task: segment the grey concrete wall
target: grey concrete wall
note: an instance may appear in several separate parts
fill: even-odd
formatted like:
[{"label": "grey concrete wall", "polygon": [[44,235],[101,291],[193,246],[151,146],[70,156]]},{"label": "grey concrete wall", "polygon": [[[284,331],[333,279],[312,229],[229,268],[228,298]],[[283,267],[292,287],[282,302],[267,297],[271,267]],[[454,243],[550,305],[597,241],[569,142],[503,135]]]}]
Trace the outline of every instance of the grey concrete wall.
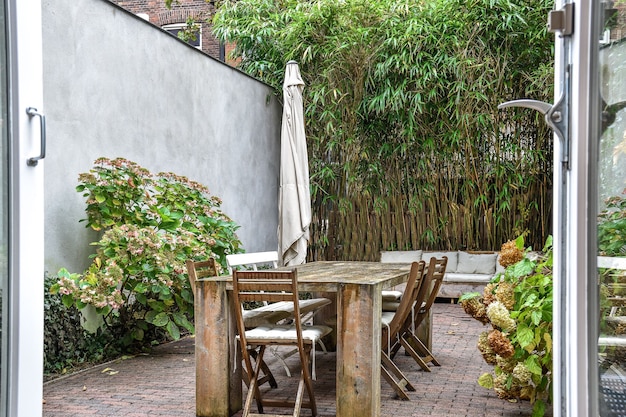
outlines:
[{"label": "grey concrete wall", "polygon": [[43,0],[44,110],[47,117],[48,144],[45,162],[45,260],[47,272],[54,274],[62,266],[79,273],[89,264],[90,242],[97,240],[97,235],[84,227],[85,205],[83,197],[75,191],[78,174],[89,170],[98,157],[123,157],[138,163],[153,172],[167,171],[186,176],[208,186],[212,193],[223,200],[222,210],[241,226],[238,233],[246,251],[273,250],[277,248],[277,207],[280,149],[280,121],[282,108],[270,87],[192,48],[148,23],[104,0]]}]

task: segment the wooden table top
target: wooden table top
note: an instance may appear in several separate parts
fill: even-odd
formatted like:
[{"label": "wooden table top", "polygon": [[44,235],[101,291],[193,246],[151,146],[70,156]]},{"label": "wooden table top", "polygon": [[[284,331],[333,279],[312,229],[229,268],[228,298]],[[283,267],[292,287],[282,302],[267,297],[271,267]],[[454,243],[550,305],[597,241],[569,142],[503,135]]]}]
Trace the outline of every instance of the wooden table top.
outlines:
[{"label": "wooden table top", "polygon": [[[357,261],[318,261],[296,266],[299,286],[302,291],[336,292],[339,284],[373,285],[380,284],[385,288],[391,287],[407,281],[411,265],[407,263],[388,263]],[[232,282],[232,275],[205,278],[200,280],[223,282]],[[288,269],[291,267],[282,267],[281,269]]]}]

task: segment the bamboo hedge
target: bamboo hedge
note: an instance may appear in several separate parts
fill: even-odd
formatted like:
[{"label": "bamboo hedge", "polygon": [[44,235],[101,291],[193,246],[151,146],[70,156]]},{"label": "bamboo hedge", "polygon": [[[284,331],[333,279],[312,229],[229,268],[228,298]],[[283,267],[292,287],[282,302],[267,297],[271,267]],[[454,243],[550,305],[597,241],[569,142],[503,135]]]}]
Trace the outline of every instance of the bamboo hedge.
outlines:
[{"label": "bamboo hedge", "polygon": [[215,34],[223,41],[235,43],[234,57],[239,58],[241,69],[275,86],[279,98],[286,61],[293,59],[298,61],[306,86],[304,92],[314,217],[309,259],[377,259],[380,250],[403,249],[456,249],[499,250],[501,244],[522,234],[533,247],[540,247],[551,232],[552,138],[542,120],[529,110],[497,110],[498,103],[522,97],[552,102],[553,38],[546,31],[545,20],[553,2],[546,0],[344,0],[224,0],[213,20]]}]

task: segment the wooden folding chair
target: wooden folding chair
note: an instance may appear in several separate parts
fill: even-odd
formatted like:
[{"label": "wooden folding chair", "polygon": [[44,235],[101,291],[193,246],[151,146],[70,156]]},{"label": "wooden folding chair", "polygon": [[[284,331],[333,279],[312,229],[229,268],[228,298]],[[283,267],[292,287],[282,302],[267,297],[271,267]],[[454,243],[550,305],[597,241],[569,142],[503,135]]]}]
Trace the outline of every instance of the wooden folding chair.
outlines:
[{"label": "wooden folding chair", "polygon": [[[266,323],[274,324],[283,319],[293,314],[293,303],[289,301],[287,302],[267,303],[263,306],[244,312],[244,317],[247,327],[255,327]],[[276,269],[278,265],[279,256],[277,251],[267,251],[263,252],[251,252],[225,255],[230,275],[239,267],[251,268],[254,272],[264,266],[272,269]],[[298,303],[302,315],[301,320],[304,322],[311,320],[316,313],[322,308],[331,303],[331,300],[326,298],[312,298],[308,299],[300,299]],[[286,361],[288,357],[298,352],[294,350],[280,354],[274,347],[269,350],[282,364],[288,377],[291,377],[291,371]],[[322,350],[326,353],[326,348],[323,342],[319,340],[319,344]],[[313,379],[316,380],[315,368],[313,368]]]},{"label": "wooden folding chair", "polygon": [[[313,417],[317,415],[309,362],[312,348],[319,339],[331,332],[332,328],[325,326],[306,326],[300,321],[301,314],[299,304],[297,273],[295,269],[290,271],[269,270],[265,271],[233,271],[233,295],[237,325],[239,333],[238,338],[247,372],[252,375],[243,411],[243,416],[258,416],[250,413],[252,402],[256,401],[258,412],[262,415],[264,407],[294,407],[293,416],[299,416],[301,408],[311,409]],[[297,346],[301,367],[300,379],[295,400],[268,399],[263,397],[259,387],[260,366],[267,346],[281,346],[280,345]],[[293,322],[287,325],[281,324],[259,326],[252,329],[247,329],[244,321],[242,305],[247,302],[273,302],[293,302]],[[254,350],[257,357],[256,366],[252,367],[251,354]],[[307,391],[309,401],[304,401],[304,390]]]},{"label": "wooden folding chair", "polygon": [[[217,265],[214,258],[210,257],[207,261],[199,261],[195,262],[191,260],[186,261],[187,270],[190,284],[195,298],[196,281],[200,278],[212,277],[218,275]],[[260,385],[267,382],[272,388],[277,388],[277,383],[274,377],[266,363],[262,361],[260,364],[264,374],[264,376],[259,382]],[[249,315],[248,322],[265,322],[265,320],[272,322],[272,317],[279,321],[283,316],[269,316],[266,312],[264,318],[262,314],[256,315],[253,314],[253,310],[248,310],[248,314],[244,313],[244,317]],[[246,371],[242,372],[242,377],[247,386],[249,386],[249,377]]]},{"label": "wooden folding chair", "polygon": [[413,307],[416,302],[422,302],[417,299],[424,296],[424,284],[429,284],[424,279],[425,261],[412,262],[408,281],[400,300],[399,305],[395,312],[383,312],[381,317],[382,321],[381,362],[381,374],[394,390],[399,398],[406,400],[410,400],[405,390],[411,391],[415,391],[415,388],[392,360],[389,355],[391,342],[397,338],[403,329],[405,323],[410,320]]},{"label": "wooden folding chair", "polygon": [[211,257],[206,261],[198,261],[196,262],[189,260],[186,261],[188,276],[193,296],[195,297],[196,285],[196,281],[200,278],[212,277],[219,275],[215,259]]},{"label": "wooden folding chair", "polygon": [[448,258],[445,256],[439,259],[431,258],[423,284],[425,289],[424,294],[425,298],[418,300],[416,305],[421,305],[421,309],[416,307],[416,312],[413,317],[408,317],[399,333],[399,337],[395,343],[391,348],[390,357],[393,358],[396,354],[401,346],[405,348],[405,350],[418,364],[425,371],[430,372],[429,362],[436,366],[441,366],[432,353],[420,339],[415,335],[415,331],[428,315],[433,305],[441,287],[445,273]]}]

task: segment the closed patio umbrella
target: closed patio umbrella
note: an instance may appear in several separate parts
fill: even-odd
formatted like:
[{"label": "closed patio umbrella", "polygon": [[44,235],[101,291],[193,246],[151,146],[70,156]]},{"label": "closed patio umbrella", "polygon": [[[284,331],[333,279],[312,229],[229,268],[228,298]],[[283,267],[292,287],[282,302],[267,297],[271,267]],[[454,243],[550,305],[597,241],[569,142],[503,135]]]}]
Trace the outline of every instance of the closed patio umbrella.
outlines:
[{"label": "closed patio umbrella", "polygon": [[311,221],[311,210],[308,159],[304,123],[304,114],[302,93],[304,86],[298,65],[295,61],[289,61],[286,66],[285,77],[283,88],[284,97],[281,133],[281,155],[278,232],[279,253],[281,257],[283,266],[298,265],[305,262],[309,235],[309,228]]}]

